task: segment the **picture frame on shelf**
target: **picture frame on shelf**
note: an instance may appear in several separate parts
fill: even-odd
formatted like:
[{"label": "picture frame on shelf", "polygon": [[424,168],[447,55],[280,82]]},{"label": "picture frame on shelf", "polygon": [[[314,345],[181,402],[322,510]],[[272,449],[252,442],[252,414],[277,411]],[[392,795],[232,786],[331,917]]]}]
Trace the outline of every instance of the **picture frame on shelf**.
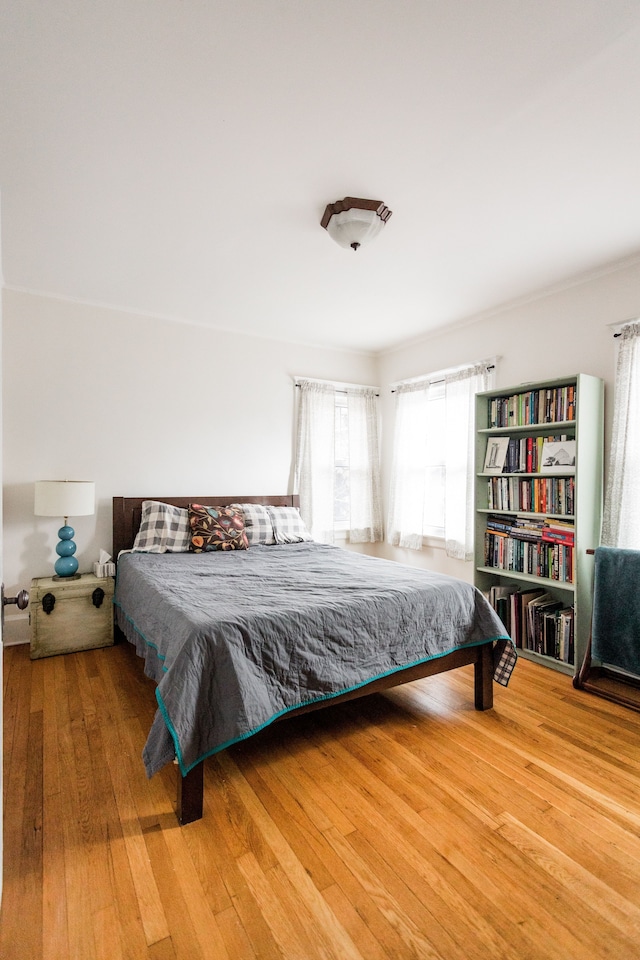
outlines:
[{"label": "picture frame on shelf", "polygon": [[509,437],[490,437],[487,438],[487,445],[484,464],[484,473],[489,474],[501,474],[505,465],[509,442]]},{"label": "picture frame on shelf", "polygon": [[543,443],[540,467],[540,472],[548,474],[567,474],[575,472],[576,456],[576,439],[559,441],[553,441],[545,439]]}]

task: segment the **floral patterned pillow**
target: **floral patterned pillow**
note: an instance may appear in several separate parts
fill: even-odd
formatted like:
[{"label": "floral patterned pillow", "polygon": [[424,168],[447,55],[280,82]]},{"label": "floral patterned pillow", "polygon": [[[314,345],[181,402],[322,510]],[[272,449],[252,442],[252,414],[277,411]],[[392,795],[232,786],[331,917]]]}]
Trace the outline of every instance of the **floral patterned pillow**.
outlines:
[{"label": "floral patterned pillow", "polygon": [[249,544],[245,530],[244,517],[242,511],[228,506],[206,506],[194,503],[188,506],[190,533],[189,551],[198,553],[220,550],[248,549]]}]

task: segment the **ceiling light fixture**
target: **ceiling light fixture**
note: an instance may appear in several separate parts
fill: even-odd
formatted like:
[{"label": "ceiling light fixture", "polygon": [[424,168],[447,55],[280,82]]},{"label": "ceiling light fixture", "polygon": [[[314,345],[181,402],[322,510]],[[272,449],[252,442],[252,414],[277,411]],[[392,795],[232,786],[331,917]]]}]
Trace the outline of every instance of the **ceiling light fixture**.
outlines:
[{"label": "ceiling light fixture", "polygon": [[357,250],[361,245],[368,242],[379,234],[392,213],[382,201],[362,199],[351,197],[345,197],[344,199],[327,205],[320,224],[339,245]]}]

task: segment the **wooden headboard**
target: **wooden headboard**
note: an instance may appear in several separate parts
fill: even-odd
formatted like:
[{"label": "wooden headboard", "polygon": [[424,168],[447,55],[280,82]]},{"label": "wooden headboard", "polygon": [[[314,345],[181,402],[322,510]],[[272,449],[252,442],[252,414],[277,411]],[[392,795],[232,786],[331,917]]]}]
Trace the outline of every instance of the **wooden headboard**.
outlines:
[{"label": "wooden headboard", "polygon": [[190,503],[197,503],[208,506],[223,506],[232,503],[249,503],[270,504],[276,506],[292,506],[299,507],[299,495],[259,496],[235,495],[223,497],[201,496],[177,497],[155,497],[149,496],[133,498],[129,497],[113,497],[113,549],[112,556],[116,561],[120,551],[131,549],[140,525],[143,501],[154,500],[180,507],[187,508]]}]

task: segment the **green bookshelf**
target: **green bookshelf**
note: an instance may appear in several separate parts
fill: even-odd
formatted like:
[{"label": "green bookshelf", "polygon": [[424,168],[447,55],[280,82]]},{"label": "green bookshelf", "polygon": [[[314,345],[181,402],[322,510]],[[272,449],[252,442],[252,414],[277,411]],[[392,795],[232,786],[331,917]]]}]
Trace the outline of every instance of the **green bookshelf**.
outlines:
[{"label": "green bookshelf", "polygon": [[[603,485],[603,380],[588,374],[577,375],[486,391],[476,396],[475,441],[475,585],[499,603],[520,655],[572,676],[579,671],[589,639],[592,606],[593,556],[586,552],[600,543]],[[522,628],[533,626],[531,611],[522,618],[521,597],[510,598],[512,593],[529,594],[536,590],[544,591],[550,597],[542,635]],[[509,458],[501,469],[492,460],[487,447],[500,448],[504,457],[507,437],[511,444]],[[541,450],[573,454],[575,463],[540,456]],[[567,615],[559,613],[573,609],[572,650],[568,647]],[[537,447],[538,456],[527,459],[527,451]],[[565,531],[573,525],[573,544]]]}]

